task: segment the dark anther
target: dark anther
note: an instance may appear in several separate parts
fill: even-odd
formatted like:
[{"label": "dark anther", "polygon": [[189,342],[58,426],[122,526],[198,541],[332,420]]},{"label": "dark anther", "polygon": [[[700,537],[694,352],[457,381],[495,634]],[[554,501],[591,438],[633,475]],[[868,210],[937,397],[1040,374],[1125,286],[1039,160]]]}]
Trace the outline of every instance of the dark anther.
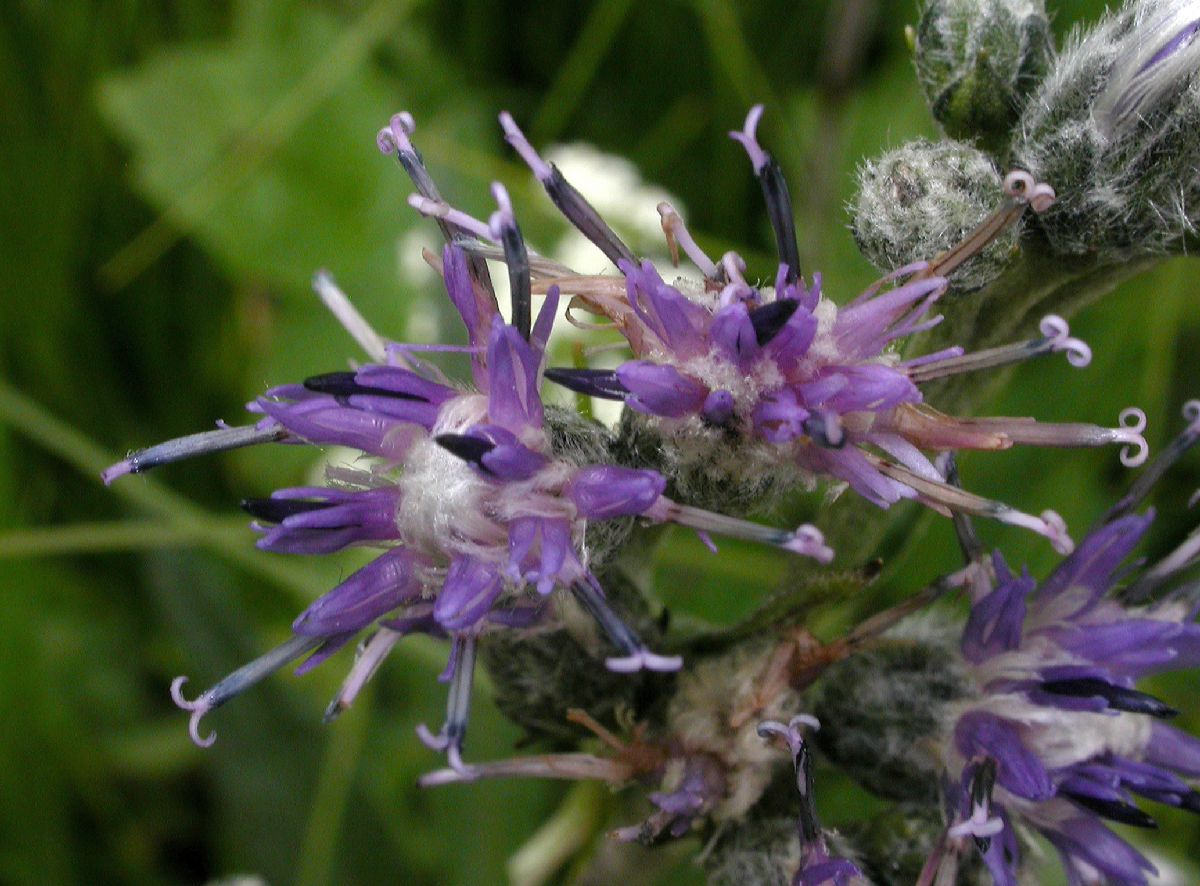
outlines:
[{"label": "dark anther", "polygon": [[504,225],[501,231],[501,241],[504,251],[510,284],[512,310],[511,323],[526,341],[530,339],[532,302],[530,265],[527,250],[519,227],[514,223]]},{"label": "dark anther", "polygon": [[495,444],[485,439],[470,435],[448,434],[441,434],[434,438],[437,444],[458,457],[477,466],[484,471],[488,470],[482,463],[482,458],[495,448]]},{"label": "dark anther", "polygon": [[307,390],[340,398],[358,395],[367,395],[422,402],[428,402],[427,398],[414,394],[358,384],[355,372],[335,372],[310,377],[304,380],[303,385]]},{"label": "dark anther", "polygon": [[749,312],[749,318],[754,329],[757,341],[760,347],[769,343],[784,327],[799,307],[799,302],[793,299],[778,299],[755,308]]},{"label": "dark anther", "polygon": [[558,169],[551,164],[551,176],[542,183],[551,200],[571,223],[605,254],[614,265],[624,260],[635,266],[639,263],[637,258],[630,248],[623,242],[576,188],[568,182]]},{"label": "dark anther", "polygon": [[1200,793],[1194,790],[1180,796],[1178,804],[1180,808],[1195,814],[1200,814]]},{"label": "dark anther", "polygon": [[1155,697],[1143,692],[1114,685],[1098,678],[1080,678],[1048,681],[1041,684],[1041,689],[1051,694],[1080,698],[1099,697],[1104,699],[1110,708],[1135,713],[1145,714],[1158,718],[1168,718],[1176,716],[1179,712]]},{"label": "dark anther", "polygon": [[1152,829],[1158,828],[1156,820],[1136,806],[1119,800],[1105,799],[1069,791],[1061,791],[1076,803],[1102,817],[1115,822],[1141,828]]},{"label": "dark anther", "polygon": [[790,195],[782,170],[776,160],[768,155],[767,161],[758,173],[771,224],[775,235],[780,260],[787,268],[785,279],[788,284],[796,283],[800,276],[800,261]]},{"label": "dark anther", "polygon": [[253,517],[272,523],[282,523],[286,518],[299,514],[322,510],[333,506],[332,502],[297,499],[263,498],[247,498],[240,501],[240,507]]},{"label": "dark anther", "polygon": [[620,382],[614,370],[591,369],[554,368],[547,368],[544,374],[545,378],[570,390],[580,393],[605,399],[624,400],[629,390]]}]

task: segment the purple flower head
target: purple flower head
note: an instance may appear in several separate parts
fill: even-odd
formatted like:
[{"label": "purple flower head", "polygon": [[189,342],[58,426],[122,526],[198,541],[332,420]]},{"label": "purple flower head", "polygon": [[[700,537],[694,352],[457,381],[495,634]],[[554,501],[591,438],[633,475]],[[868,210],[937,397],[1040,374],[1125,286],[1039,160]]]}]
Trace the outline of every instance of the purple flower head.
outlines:
[{"label": "purple flower head", "polygon": [[969,355],[957,347],[905,361],[897,355],[895,344],[940,322],[933,310],[947,286],[946,276],[1028,208],[1041,213],[1054,202],[1054,191],[1021,171],[1008,175],[999,208],[959,246],[931,261],[899,269],[841,308],[822,295],[819,274],[807,284],[801,272],[790,198],[781,167],[757,140],[763,107],[755,106],[733,138],[744,147],[763,193],[780,260],[770,285],[754,285],[745,276],[745,262],[733,252],[714,262],[697,246],[676,210],[664,203],[657,207],[674,257],[682,250],[701,273],[701,280],[667,282],[649,261],[638,261],[575,190],[540,157],[507,114],[501,119],[508,139],[570,221],[610,257],[620,275],[583,276],[548,270],[541,287],[558,279],[567,294],[613,322],[626,338],[633,357],[615,370],[552,369],[549,379],[584,394],[623,401],[674,440],[695,439],[694,452],[735,444],[748,450],[736,463],[824,477],[846,484],[882,508],[904,498],[915,498],[939,510],[984,515],[1038,531],[1065,554],[1072,544],[1056,514],[1032,516],[949,487],[924,451],[954,449],[1001,449],[1023,443],[1054,446],[1126,445],[1123,460],[1132,464],[1145,457],[1141,419],[1114,429],[1079,424],[1045,425],[1023,419],[961,419],[939,413],[925,404],[921,385],[946,376],[1000,366],[1064,350],[1073,365],[1086,365],[1091,354],[1058,317],[1047,317],[1036,339]]},{"label": "purple flower head", "polygon": [[[436,734],[422,726],[420,736],[427,745],[445,751],[453,768],[462,769],[461,751],[466,731],[478,636],[491,630],[523,630],[558,618],[558,600],[568,593],[591,615],[616,652],[606,662],[611,671],[677,670],[679,657],[655,655],[609,604],[592,568],[592,553],[584,544],[588,522],[639,517],[757,540],[824,561],[833,555],[813,527],[779,530],[678,505],[663,495],[667,481],[654,471],[569,461],[553,451],[540,393],[547,342],[559,302],[558,286],[548,285],[534,317],[532,274],[545,275],[544,261],[528,253],[504,188],[492,187],[498,209],[485,223],[446,205],[411,143],[412,117],[401,113],[379,135],[380,148],[396,155],[418,189],[410,203],[436,220],[448,240],[439,264],[447,294],[466,327],[467,347],[405,345],[386,341],[374,331],[327,274],[317,275],[314,288],[372,361],[347,371],[325,373],[267,391],[247,408],[261,420],[247,428],[223,428],[144,449],[104,472],[105,481],[196,455],[267,442],[347,447],[363,453],[353,467],[329,468],[330,487],[301,486],[243,502],[265,551],[312,555],[371,545],[379,554],[309,606],[293,623],[293,637],[191,701],[182,697],[182,680],[172,690],[178,705],[192,712],[192,735],[201,744],[198,722],[207,713],[273,671],[308,654],[303,670],[323,661],[362,632],[373,629],[327,716],[345,709],[401,637],[416,632],[450,639],[446,721]],[[679,347],[707,347],[701,329],[708,312],[669,288],[651,268],[629,265],[631,302],[642,318]],[[631,367],[623,377],[649,412],[689,395],[688,381],[652,364],[644,374]],[[487,240],[506,264],[514,305],[510,323],[499,315],[486,262],[466,241]],[[417,354],[422,351],[467,352],[474,386],[459,385]],[[576,193],[548,166],[545,177],[565,204],[589,219]],[[679,805],[663,796],[663,809]]]},{"label": "purple flower head", "polygon": [[[1177,575],[1200,555],[1197,533],[1158,563],[1132,570],[1121,567],[1152,524],[1153,515],[1132,512],[1169,463],[1200,438],[1195,423],[1147,471],[1130,492],[1042,583],[1010,571],[997,553],[993,562],[993,580],[972,587],[972,609],[961,639],[962,656],[979,696],[955,705],[944,750],[951,805],[959,814],[947,832],[947,846],[962,850],[974,839],[997,883],[1015,883],[1021,858],[1012,824],[1017,819],[1041,833],[1057,850],[1072,882],[1113,882],[1144,884],[1154,868],[1103,821],[1153,828],[1155,820],[1136,803],[1140,798],[1200,812],[1200,795],[1185,781],[1200,772],[1200,741],[1166,723],[1178,711],[1135,687],[1141,677],[1200,664],[1200,631],[1190,585],[1167,591]],[[1200,407],[1189,403],[1188,414],[1194,418]]]}]

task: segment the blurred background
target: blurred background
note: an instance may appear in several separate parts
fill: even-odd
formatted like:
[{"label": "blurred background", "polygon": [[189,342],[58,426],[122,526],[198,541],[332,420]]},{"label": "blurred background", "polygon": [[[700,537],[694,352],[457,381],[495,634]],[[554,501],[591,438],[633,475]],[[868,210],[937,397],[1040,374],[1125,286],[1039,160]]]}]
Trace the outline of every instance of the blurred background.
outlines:
[{"label": "blurred background", "polygon": [[[761,134],[791,180],[805,268],[822,270],[828,295],[845,301],[875,277],[846,230],[857,162],[916,136],[937,137],[913,76],[903,29],[918,18],[913,0],[736,3],[731,0],[509,4],[486,2],[57,2],[13,0],[0,4],[0,263],[6,280],[0,310],[0,883],[195,883],[251,874],[273,884],[575,882],[588,853],[602,852],[612,799],[600,788],[509,782],[419,792],[415,777],[441,762],[414,738],[414,725],[443,718],[442,648],[407,639],[352,710],[327,727],[320,716],[348,666],[348,652],[302,679],[280,673],[206,721],[221,737],[207,752],[194,748],[166,689],[175,674],[191,675],[190,695],[281,640],[300,609],[356,566],[355,556],[308,561],[258,553],[236,503],[318,473],[311,450],[267,448],[203,459],[103,488],[98,471],[136,447],[242,418],[242,404],[270,385],[344,368],[355,347],[310,292],[313,271],[328,267],[374,325],[391,339],[427,341],[459,335],[419,254],[435,232],[403,203],[410,184],[374,146],[375,131],[400,108],[417,116],[417,143],[451,203],[486,215],[490,180],[508,185],[529,241],[542,252],[567,255],[575,246],[547,200],[502,144],[495,113],[508,108],[539,147],[555,146],[566,171],[644,252],[663,253],[653,206],[667,191],[711,255],[736,247],[760,273],[773,273],[771,235],[745,155],[726,137],[756,101],[768,106]],[[990,412],[1112,424],[1126,404],[1145,408],[1153,447],[1178,431],[1181,402],[1198,393],[1195,265],[1173,260],[1123,286],[1072,324],[1097,355],[1084,372],[1052,360],[1016,371]],[[1077,453],[1014,452],[963,459],[966,485],[1029,510],[1058,509],[1079,536],[1127,482],[1113,450]],[[785,577],[786,555],[728,545],[714,558],[684,533],[669,536],[658,559],[659,591],[670,608],[725,625],[749,611]],[[901,505],[883,551],[888,593],[905,594],[956,563],[950,524]],[[1185,503],[1200,481],[1195,457],[1161,487],[1153,548],[1162,551],[1189,526]],[[497,715],[483,682],[472,719],[470,758],[509,756],[520,732]],[[1040,538],[985,524],[984,539],[1041,574],[1055,561]],[[691,844],[642,864],[645,882],[702,883]],[[1200,834],[1185,814],[1163,814],[1156,858],[1183,858]],[[828,823],[855,818],[857,801],[830,776],[819,796]],[[1100,14],[1100,1],[1053,2],[1057,33]],[[1196,698],[1190,678],[1154,688],[1177,704]],[[1200,726],[1195,700],[1182,725]]]}]

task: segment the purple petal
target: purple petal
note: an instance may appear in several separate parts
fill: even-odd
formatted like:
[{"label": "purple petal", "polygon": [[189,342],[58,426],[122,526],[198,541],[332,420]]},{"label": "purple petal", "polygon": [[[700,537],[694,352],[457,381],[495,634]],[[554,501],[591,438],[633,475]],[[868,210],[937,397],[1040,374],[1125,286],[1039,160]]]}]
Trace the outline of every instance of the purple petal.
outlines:
[{"label": "purple petal", "polygon": [[560,299],[560,291],[558,285],[551,285],[548,290],[531,331],[531,344],[539,354],[544,356],[546,347],[554,324]]},{"label": "purple petal", "polygon": [[262,410],[294,434],[316,445],[338,445],[354,448],[392,460],[399,460],[404,457],[415,435],[420,433],[418,418],[432,408],[436,413],[436,408],[424,403],[411,403],[413,414],[412,421],[340,405],[332,398],[322,396],[290,404],[261,398],[258,403]]},{"label": "purple petal", "polygon": [[330,636],[306,659],[294,670],[295,676],[302,676],[323,663],[339,651],[352,639],[356,636],[357,631],[353,630]]},{"label": "purple petal", "polygon": [[[398,490],[391,487],[369,490],[343,490],[305,487],[277,491],[268,502],[290,503],[301,499],[306,505],[310,499],[317,504],[328,503],[324,508],[303,511],[286,516],[275,526],[254,525],[265,534],[256,544],[260,549],[283,553],[312,554],[331,553],[352,544],[374,541],[397,540],[399,536],[395,521],[399,498]],[[261,517],[262,513],[251,511]]]},{"label": "purple petal", "polygon": [[838,366],[825,369],[816,380],[800,386],[800,391],[805,404],[811,409],[820,406],[842,414],[863,411],[884,411],[906,402],[921,402],[921,394],[904,372],[881,364],[867,364],[855,366]]},{"label": "purple petal", "polygon": [[493,443],[493,448],[480,458],[480,465],[493,478],[504,481],[519,482],[530,478],[547,465],[550,461],[547,457],[521,444],[515,435],[506,429],[497,425],[483,425],[473,427],[469,432],[470,436]]},{"label": "purple petal", "polygon": [[1102,664],[1116,676],[1141,676],[1173,665],[1178,653],[1170,644],[1181,628],[1177,623],[1145,619],[1129,618],[1107,624],[1067,625],[1047,631],[1062,648],[1083,658]]},{"label": "purple petal", "polygon": [[556,585],[570,583],[583,574],[583,569],[575,553],[570,523],[566,520],[531,517],[513,519],[509,525],[509,559],[508,574],[516,581],[536,583],[538,592],[543,596],[550,593]]},{"label": "purple petal", "polygon": [[751,321],[747,307],[744,302],[736,302],[718,310],[713,318],[710,331],[711,340],[727,359],[745,373],[759,356],[760,350],[754,325]]},{"label": "purple petal", "polygon": [[803,466],[816,473],[826,473],[846,482],[860,495],[880,507],[887,507],[903,498],[912,498],[916,496],[915,490],[880,473],[858,449],[849,444],[839,449],[830,449],[813,446],[804,449],[799,459]]},{"label": "purple petal", "polygon": [[850,356],[860,358],[877,356],[889,340],[888,333],[892,325],[917,303],[945,287],[945,278],[931,277],[900,286],[886,293],[860,302],[856,301],[840,310],[833,331],[842,349]]},{"label": "purple petal", "polygon": [[1169,769],[1190,778],[1200,778],[1200,739],[1159,721],[1153,721],[1151,725],[1150,739],[1144,751],[1145,760],[1150,764]]},{"label": "purple petal", "polygon": [[794,371],[798,363],[806,356],[815,335],[818,325],[817,319],[803,305],[792,316],[781,331],[766,345],[765,352],[778,366],[781,372],[786,375]]},{"label": "purple petal", "polygon": [[481,389],[485,385],[486,371],[480,358],[494,318],[498,315],[498,308],[493,294],[475,281],[470,273],[468,257],[461,248],[447,244],[443,250],[443,275],[450,300],[458,311],[466,327],[470,344],[478,349],[472,356],[472,366],[475,382]]},{"label": "purple petal", "polygon": [[791,388],[783,388],[764,395],[754,409],[752,416],[752,422],[756,433],[768,442],[778,444],[785,443],[804,434],[804,423],[811,413],[801,405],[796,392]]},{"label": "purple petal", "polygon": [[355,373],[355,381],[364,387],[381,389],[420,398],[430,403],[439,405],[459,394],[456,390],[448,386],[428,379],[412,371],[399,367],[371,364],[359,368]]},{"label": "purple petal", "polygon": [[618,265],[625,277],[629,303],[642,321],[677,357],[692,357],[704,352],[707,348],[705,332],[712,318],[707,310],[665,283],[650,261],[643,262],[640,268],[622,260]]},{"label": "purple petal", "polygon": [[638,470],[614,466],[592,466],[580,469],[571,480],[567,493],[578,509],[581,515],[588,519],[605,519],[642,514],[658,500],[666,487],[666,479],[656,472],[649,470]]},{"label": "purple petal", "polygon": [[420,559],[403,548],[393,548],[357,571],[340,584],[319,598],[296,619],[292,627],[297,634],[308,636],[332,635],[360,629],[404,602],[420,594],[422,585],[419,574]]},{"label": "purple petal", "polygon": [[1003,808],[993,807],[993,813],[1003,821],[1004,829],[990,839],[987,850],[983,854],[983,860],[993,879],[993,886],[1018,886],[1019,882],[1018,872],[1020,867],[1020,851],[1015,832]]},{"label": "purple petal", "polygon": [[1075,551],[1062,562],[1040,586],[1038,598],[1052,598],[1071,587],[1082,587],[1091,591],[1094,598],[1103,594],[1108,588],[1113,571],[1125,559],[1147,530],[1153,520],[1153,511],[1143,515],[1130,515],[1114,521],[1091,533],[1081,540]]},{"label": "purple petal", "polygon": [[954,737],[959,752],[968,760],[984,756],[992,757],[997,763],[997,782],[1013,794],[1031,800],[1044,800],[1053,795],[1053,786],[1046,769],[1040,759],[1023,744],[1016,723],[979,710],[963,714],[956,725]]},{"label": "purple petal", "polygon": [[492,421],[518,434],[525,428],[542,426],[543,410],[539,392],[539,375],[541,356],[520,334],[514,327],[504,324],[498,316],[494,321],[488,347],[488,376],[489,416]]},{"label": "purple petal", "polygon": [[1084,814],[1057,824],[1055,828],[1042,830],[1044,834],[1063,856],[1065,867],[1078,873],[1077,859],[1094,868],[1111,882],[1126,884],[1146,884],[1146,872],[1157,872],[1153,865],[1132,847],[1107,828],[1095,816]]},{"label": "purple petal", "polygon": [[707,396],[701,409],[701,413],[705,421],[716,426],[725,426],[734,415],[736,403],[731,392],[723,389],[719,389],[712,392]]},{"label": "purple petal", "polygon": [[1008,580],[1000,582],[995,589],[972,607],[962,638],[961,647],[964,657],[969,661],[976,664],[1001,652],[1013,650],[1020,646],[1026,610],[1025,598],[1034,590],[1035,582],[1026,572],[1018,579],[1010,576]]},{"label": "purple petal", "polygon": [[448,631],[461,631],[472,627],[487,614],[503,588],[502,576],[491,566],[468,556],[456,556],[451,562],[441,590],[434,605],[433,615],[438,624]]},{"label": "purple petal", "polygon": [[631,393],[626,402],[633,408],[644,413],[672,418],[677,418],[700,411],[708,394],[707,388],[699,382],[682,374],[672,367],[642,360],[624,363],[617,371],[618,380]]}]

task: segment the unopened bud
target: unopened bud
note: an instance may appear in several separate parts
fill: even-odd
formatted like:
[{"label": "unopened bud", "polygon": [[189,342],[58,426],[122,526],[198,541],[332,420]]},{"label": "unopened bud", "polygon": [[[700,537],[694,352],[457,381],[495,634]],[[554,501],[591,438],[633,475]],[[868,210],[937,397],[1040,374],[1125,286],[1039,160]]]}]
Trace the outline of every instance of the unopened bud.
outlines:
[{"label": "unopened bud", "polygon": [[952,138],[971,140],[1003,159],[1006,155],[1011,131],[1029,94],[1044,75],[1053,50],[1048,19],[1042,0],[933,0],[926,7],[917,28],[914,55],[918,76],[934,116]]},{"label": "unopened bud", "polygon": [[[1004,200],[1003,176],[987,153],[960,142],[944,141],[935,143],[919,140],[905,145],[859,167],[858,194],[852,206],[852,230],[860,250],[878,269],[889,270],[934,257],[960,242]],[[994,241],[951,274],[951,283],[957,291],[977,290],[998,277],[1016,251],[1020,224],[1001,231]]]}]

